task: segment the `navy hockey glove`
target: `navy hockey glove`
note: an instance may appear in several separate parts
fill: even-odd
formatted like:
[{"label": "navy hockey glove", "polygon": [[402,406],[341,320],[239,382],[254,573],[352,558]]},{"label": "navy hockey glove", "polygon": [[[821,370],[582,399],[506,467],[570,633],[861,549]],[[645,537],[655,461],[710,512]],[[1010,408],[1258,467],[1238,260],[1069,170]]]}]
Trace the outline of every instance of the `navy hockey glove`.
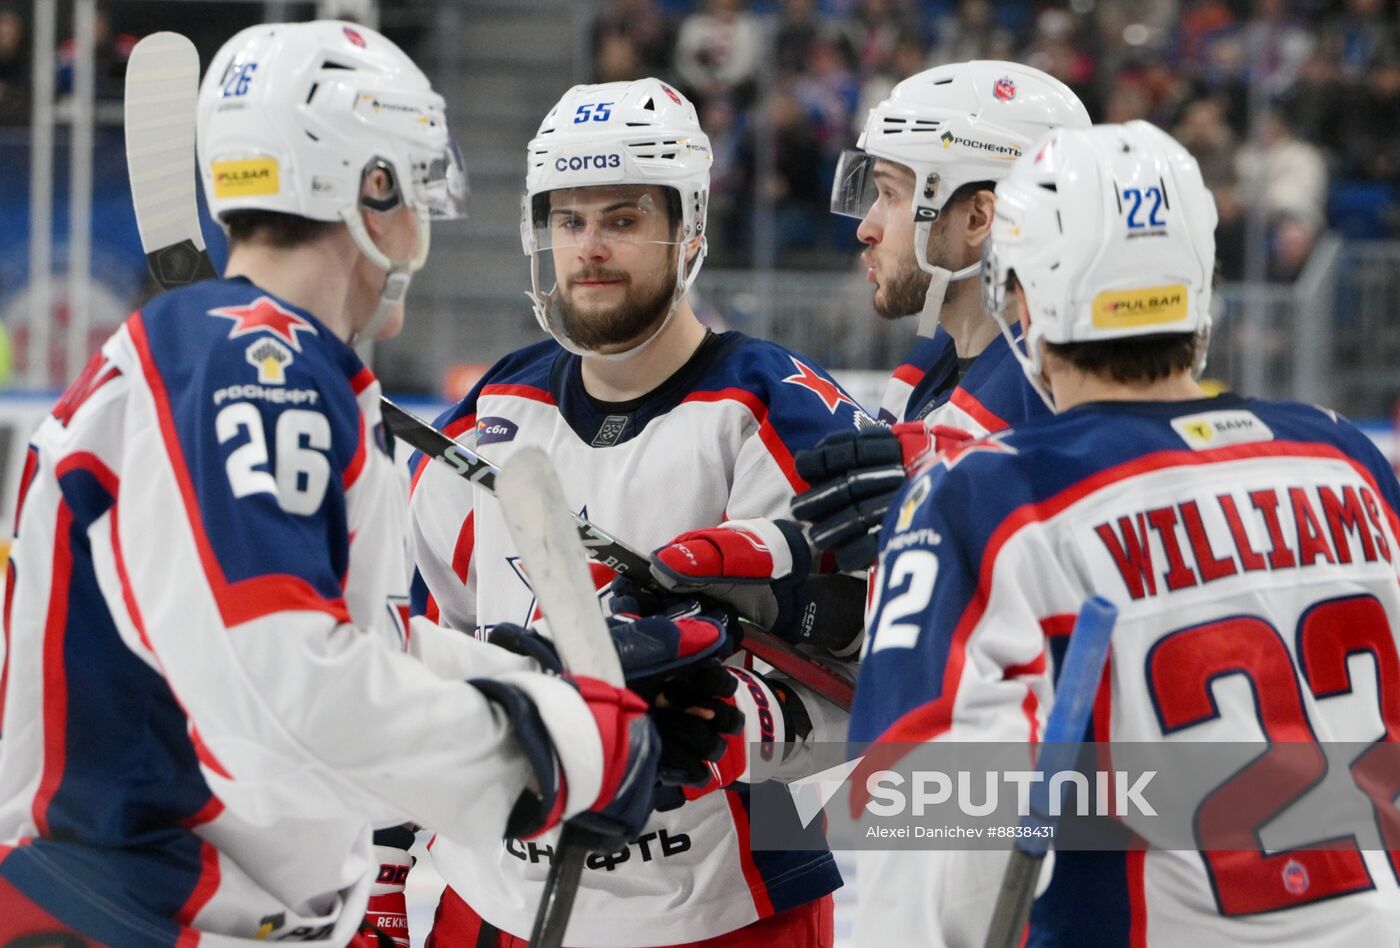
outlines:
[{"label": "navy hockey glove", "polygon": [[505,835],[528,839],[557,826],[566,812],[573,812],[569,823],[588,833],[591,848],[611,852],[639,835],[652,810],[661,748],[657,731],[647,714],[647,704],[635,693],[586,676],[565,676],[564,680],[577,689],[592,717],[601,743],[601,786],[596,798],[580,809],[577,801],[568,801],[569,785],[551,734],[535,702],[534,689],[524,684],[533,674],[510,681],[499,679],[473,679],[469,682],[505,712],[535,777],[535,786],[525,789],[517,800],[508,819]]},{"label": "navy hockey glove", "polygon": [[787,520],[748,519],[728,522],[717,527],[684,533],[652,554],[652,573],[661,585],[679,594],[700,595],[730,604],[742,615],[787,641],[843,653],[858,643],[863,624],[865,583],[855,578],[838,574],[812,575],[812,552],[798,524]]},{"label": "navy hockey glove", "polygon": [[[725,737],[741,732],[744,719],[729,700],[737,684],[720,663],[738,647],[730,618],[720,611],[701,613],[695,601],[683,601],[666,615],[611,617],[608,622],[628,686],[647,701],[662,744],[659,780],[668,785],[699,784],[710,778],[709,764],[725,754]],[[489,631],[488,642],[534,659],[543,669],[558,672],[563,668],[552,642],[535,631],[511,624],[498,624]]]},{"label": "navy hockey glove", "polygon": [[889,428],[881,427],[831,434],[814,448],[800,451],[795,455],[796,472],[813,486],[792,500],[792,515],[807,523],[812,544],[819,550],[834,550],[838,568],[849,571],[868,569],[877,556],[880,526],[891,503],[906,479],[936,455],[971,439],[968,433],[946,426],[925,427],[922,422],[905,422]]}]

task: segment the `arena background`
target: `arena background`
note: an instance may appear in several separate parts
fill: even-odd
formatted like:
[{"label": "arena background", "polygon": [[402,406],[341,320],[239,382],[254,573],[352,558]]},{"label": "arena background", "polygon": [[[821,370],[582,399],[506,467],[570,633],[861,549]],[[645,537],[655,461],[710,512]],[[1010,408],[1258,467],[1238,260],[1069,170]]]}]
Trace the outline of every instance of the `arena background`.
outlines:
[{"label": "arena background", "polygon": [[[517,222],[525,145],[548,108],[571,83],[660,75],[693,97],[715,150],[707,261],[694,290],[697,311],[711,324],[774,339],[825,363],[868,405],[913,332],[912,323],[877,320],[858,262],[854,223],[827,213],[835,158],[855,140],[866,111],[901,78],[928,66],[977,58],[1015,59],[1049,71],[1076,89],[1097,122],[1145,118],[1172,132],[1197,156],[1220,209],[1220,280],[1208,377],[1248,394],[1327,403],[1359,421],[1389,454],[1400,375],[1400,40],[1397,4],[1383,0],[626,0],[0,0],[0,536],[8,536],[19,459],[31,429],[113,327],[152,293],[129,202],[121,123],[124,62],[137,38],[161,29],[191,36],[205,61],[237,29],[258,22],[340,16],[378,27],[418,60],[447,99],[451,124],[465,154],[472,188],[469,220],[435,227],[433,256],[412,287],[406,332],[369,354],[386,388],[429,412],[463,393],[493,359],[540,336],[523,294],[529,283]],[[413,877],[415,932],[424,935],[440,879],[423,867]],[[841,894],[838,929],[846,940],[853,886]],[[217,227],[205,220],[205,236],[218,263],[225,247]]]}]

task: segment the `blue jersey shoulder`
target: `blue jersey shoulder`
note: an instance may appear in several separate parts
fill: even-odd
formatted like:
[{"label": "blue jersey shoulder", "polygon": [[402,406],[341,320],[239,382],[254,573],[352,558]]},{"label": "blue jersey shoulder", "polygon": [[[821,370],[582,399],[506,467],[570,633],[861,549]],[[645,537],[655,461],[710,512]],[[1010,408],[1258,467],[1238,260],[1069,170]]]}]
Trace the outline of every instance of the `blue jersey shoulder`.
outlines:
[{"label": "blue jersey shoulder", "polygon": [[865,416],[857,403],[817,361],[772,342],[756,339],[737,332],[729,332],[722,335],[726,349],[724,358],[714,360],[696,386],[697,391],[733,391],[748,396],[765,412],[767,421],[790,452],[812,447],[828,434],[856,427]]},{"label": "blue jersey shoulder", "polygon": [[[343,478],[352,477],[362,462],[361,416],[355,394],[373,379],[353,350],[310,314],[275,298],[244,279],[209,281],[158,296],[133,316],[130,331],[167,432],[166,448],[196,497],[205,529],[226,579],[232,581],[272,574],[300,576],[328,600],[338,599],[348,548],[334,541],[346,534]],[[332,562],[324,560],[325,549],[332,549]]]},{"label": "blue jersey shoulder", "polygon": [[972,402],[974,416],[983,412],[991,417],[983,422],[990,431],[1019,425],[1030,419],[1049,417],[1052,413],[1027,379],[1006,338],[999,334],[973,362],[951,396],[966,411]]}]

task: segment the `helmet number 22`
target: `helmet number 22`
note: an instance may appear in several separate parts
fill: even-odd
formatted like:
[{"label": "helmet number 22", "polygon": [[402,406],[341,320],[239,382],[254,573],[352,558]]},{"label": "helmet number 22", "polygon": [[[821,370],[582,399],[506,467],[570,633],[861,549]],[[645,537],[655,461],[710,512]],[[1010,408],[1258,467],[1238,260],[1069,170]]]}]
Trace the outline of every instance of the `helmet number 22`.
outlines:
[{"label": "helmet number 22", "polygon": [[[1127,225],[1129,230],[1137,230],[1147,228],[1161,228],[1166,226],[1166,221],[1159,216],[1163,208],[1164,194],[1161,188],[1153,186],[1144,189],[1136,188],[1124,188],[1122,194],[1130,205],[1127,215]],[[1151,202],[1146,221],[1139,219],[1144,203]]]},{"label": "helmet number 22", "polygon": [[597,103],[588,103],[578,106],[572,124],[582,124],[591,120],[597,122],[605,122],[610,119],[612,102],[601,102]]}]

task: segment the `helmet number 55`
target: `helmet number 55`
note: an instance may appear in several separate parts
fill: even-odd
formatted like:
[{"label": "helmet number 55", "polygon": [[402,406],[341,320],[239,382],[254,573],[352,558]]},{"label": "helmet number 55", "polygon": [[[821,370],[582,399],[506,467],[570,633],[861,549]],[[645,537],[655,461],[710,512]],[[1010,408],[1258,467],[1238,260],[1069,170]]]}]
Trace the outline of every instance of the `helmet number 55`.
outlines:
[{"label": "helmet number 55", "polygon": [[573,124],[581,124],[591,120],[597,122],[605,122],[610,119],[612,102],[600,102],[598,103],[588,103],[578,106],[573,120]]},{"label": "helmet number 55", "polygon": [[222,409],[216,417],[216,435],[221,445],[245,435],[247,440],[228,455],[225,467],[235,498],[261,493],[273,493],[284,512],[297,515],[309,515],[318,511],[329,481],[330,465],[324,453],[330,446],[330,426],[324,414],[302,409],[288,409],[278,414],[275,431],[276,445],[275,474],[266,470],[269,458],[261,412],[250,402],[236,402]]}]

